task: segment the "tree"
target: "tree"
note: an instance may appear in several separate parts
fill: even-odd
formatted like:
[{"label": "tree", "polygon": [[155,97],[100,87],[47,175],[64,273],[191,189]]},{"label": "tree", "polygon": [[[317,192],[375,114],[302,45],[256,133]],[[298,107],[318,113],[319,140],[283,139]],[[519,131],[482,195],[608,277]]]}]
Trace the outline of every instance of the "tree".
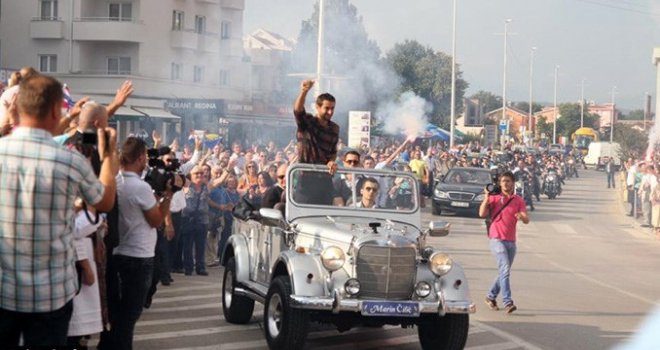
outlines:
[{"label": "tree", "polygon": [[[524,101],[520,101],[522,102],[515,102],[514,104],[514,108],[524,112],[528,112],[529,110],[529,103]],[[544,107],[540,104],[536,103],[532,103],[532,113],[535,113],[541,111]],[[501,103],[500,106],[501,108]]]},{"label": "tree", "polygon": [[[385,59],[393,70],[400,78],[399,92],[411,91],[430,102],[434,106],[430,122],[445,127],[449,127],[449,120],[451,100],[451,83],[452,61],[451,56],[439,51],[435,51],[429,47],[425,47],[416,41],[407,40],[402,43],[398,43],[386,54]],[[463,106],[461,102],[468,84],[462,77],[462,73],[457,64],[456,75],[456,113],[462,112]]]},{"label": "tree", "polygon": [[470,95],[470,99],[478,100],[484,108],[483,113],[485,114],[492,111],[502,107],[502,97],[486,91],[481,90],[471,96]]},{"label": "tree", "polygon": [[551,137],[553,129],[553,125],[547,122],[547,117],[543,116],[539,117],[536,125],[536,129],[539,135],[540,138],[541,134],[545,134],[547,138],[548,137]]},{"label": "tree", "polygon": [[[326,0],[324,12],[324,84],[323,89],[332,93],[338,99],[338,108],[357,109],[371,109],[381,99],[393,93],[396,82],[396,76],[380,58],[381,52],[376,42],[370,39],[356,7],[347,0]],[[312,16],[303,22],[296,45],[292,53],[290,72],[312,77],[312,72],[316,72],[319,19],[319,3],[316,2]],[[290,101],[297,96],[300,77],[289,81]]]},{"label": "tree", "polygon": [[629,114],[621,113],[623,112],[617,110],[618,114],[618,119],[621,120],[644,120],[644,110],[640,109],[636,109],[638,110],[633,110],[628,113]]},{"label": "tree", "polygon": [[[569,137],[581,126],[581,108],[579,103],[568,103],[559,105],[559,112],[560,116],[557,120],[557,135],[561,135]],[[594,128],[598,128],[597,124],[600,118],[597,114],[588,113],[585,108],[584,115],[584,127]]]},{"label": "tree", "polygon": [[[621,152],[620,157],[626,159],[632,157],[638,159],[644,156],[648,147],[648,134],[632,126],[620,123],[615,123],[613,141],[619,143],[621,146]],[[609,128],[604,134],[602,139],[604,142],[609,141]]]}]

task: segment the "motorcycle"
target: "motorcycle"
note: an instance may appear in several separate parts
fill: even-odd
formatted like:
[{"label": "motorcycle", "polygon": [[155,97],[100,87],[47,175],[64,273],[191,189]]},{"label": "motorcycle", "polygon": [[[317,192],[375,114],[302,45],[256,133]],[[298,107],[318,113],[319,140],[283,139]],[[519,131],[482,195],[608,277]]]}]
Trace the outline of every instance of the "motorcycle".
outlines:
[{"label": "motorcycle", "polygon": [[515,183],[515,193],[524,199],[527,206],[529,206],[531,211],[535,210],[533,202],[529,176],[527,172],[522,171],[517,174],[517,179]]},{"label": "motorcycle", "polygon": [[570,178],[574,176],[577,178],[579,177],[577,172],[576,161],[574,158],[569,158],[566,163],[567,163],[567,167],[566,174],[567,178]]},{"label": "motorcycle", "polygon": [[544,179],[543,192],[550,199],[555,199],[560,193],[559,176],[555,170],[549,170]]}]

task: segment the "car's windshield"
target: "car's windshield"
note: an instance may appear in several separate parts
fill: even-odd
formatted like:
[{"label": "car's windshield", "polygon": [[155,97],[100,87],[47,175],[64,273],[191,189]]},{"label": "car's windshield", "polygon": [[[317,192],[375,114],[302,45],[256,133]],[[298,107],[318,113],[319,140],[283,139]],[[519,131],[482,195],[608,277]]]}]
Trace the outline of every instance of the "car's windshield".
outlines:
[{"label": "car's windshield", "polygon": [[375,210],[382,211],[415,212],[418,208],[418,192],[417,181],[412,173],[408,174],[371,171],[367,169],[356,169],[340,168],[334,176],[330,176],[327,170],[294,169],[290,174],[290,179],[292,186],[292,191],[291,199],[296,206],[326,206],[335,209],[343,209],[371,211]]},{"label": "car's windshield", "polygon": [[490,174],[488,172],[475,170],[463,169],[451,169],[446,176],[444,182],[450,184],[466,184],[481,185],[485,185],[491,182]]}]

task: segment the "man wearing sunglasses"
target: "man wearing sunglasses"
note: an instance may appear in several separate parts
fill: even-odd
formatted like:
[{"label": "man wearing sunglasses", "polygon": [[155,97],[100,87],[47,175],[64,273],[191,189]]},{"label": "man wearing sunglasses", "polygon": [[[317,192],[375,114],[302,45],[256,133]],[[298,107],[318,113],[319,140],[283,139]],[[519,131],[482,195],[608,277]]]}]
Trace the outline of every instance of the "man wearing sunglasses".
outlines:
[{"label": "man wearing sunglasses", "polygon": [[378,196],[379,185],[378,181],[374,178],[369,177],[369,178],[364,179],[363,184],[360,190],[361,200],[356,205],[356,207],[361,208],[366,208],[375,209],[380,207],[376,204],[376,200]]},{"label": "man wearing sunglasses", "polygon": [[[344,206],[352,196],[353,192],[352,190],[353,174],[345,173],[333,179],[333,185],[335,193],[335,197],[332,203],[337,206]],[[342,162],[343,162],[345,168],[361,168],[360,155],[356,150],[350,150],[344,154]],[[361,181],[363,181],[361,176],[357,176],[355,180],[358,181],[356,188],[361,188]]]},{"label": "man wearing sunglasses", "polygon": [[286,173],[288,166],[285,164],[278,166],[277,173],[277,183],[265,192],[262,199],[262,208],[274,208],[279,203],[284,202],[284,196],[283,196],[286,186]]}]

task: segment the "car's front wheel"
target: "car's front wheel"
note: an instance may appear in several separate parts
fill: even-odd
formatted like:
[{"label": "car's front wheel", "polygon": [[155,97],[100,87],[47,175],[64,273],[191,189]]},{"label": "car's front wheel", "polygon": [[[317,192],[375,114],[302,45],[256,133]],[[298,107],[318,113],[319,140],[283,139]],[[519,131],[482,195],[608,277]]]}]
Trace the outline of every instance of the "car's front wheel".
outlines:
[{"label": "car's front wheel", "polygon": [[236,280],[236,269],[235,260],[232,256],[226,264],[223,279],[223,285],[222,302],[224,317],[227,322],[238,324],[247,324],[252,317],[254,308],[254,300],[251,299],[245,296],[235,294]]},{"label": "car's front wheel", "polygon": [[265,336],[270,349],[294,350],[303,348],[308,332],[309,315],[305,310],[297,309],[291,307],[289,297],[292,293],[290,280],[288,276],[278,276],[272,282],[267,294],[264,311],[264,326]]},{"label": "car's front wheel", "polygon": [[423,320],[418,325],[418,333],[422,349],[427,350],[458,350],[464,348],[467,340],[469,325],[469,315],[463,314],[449,314],[444,316],[434,315]]}]

